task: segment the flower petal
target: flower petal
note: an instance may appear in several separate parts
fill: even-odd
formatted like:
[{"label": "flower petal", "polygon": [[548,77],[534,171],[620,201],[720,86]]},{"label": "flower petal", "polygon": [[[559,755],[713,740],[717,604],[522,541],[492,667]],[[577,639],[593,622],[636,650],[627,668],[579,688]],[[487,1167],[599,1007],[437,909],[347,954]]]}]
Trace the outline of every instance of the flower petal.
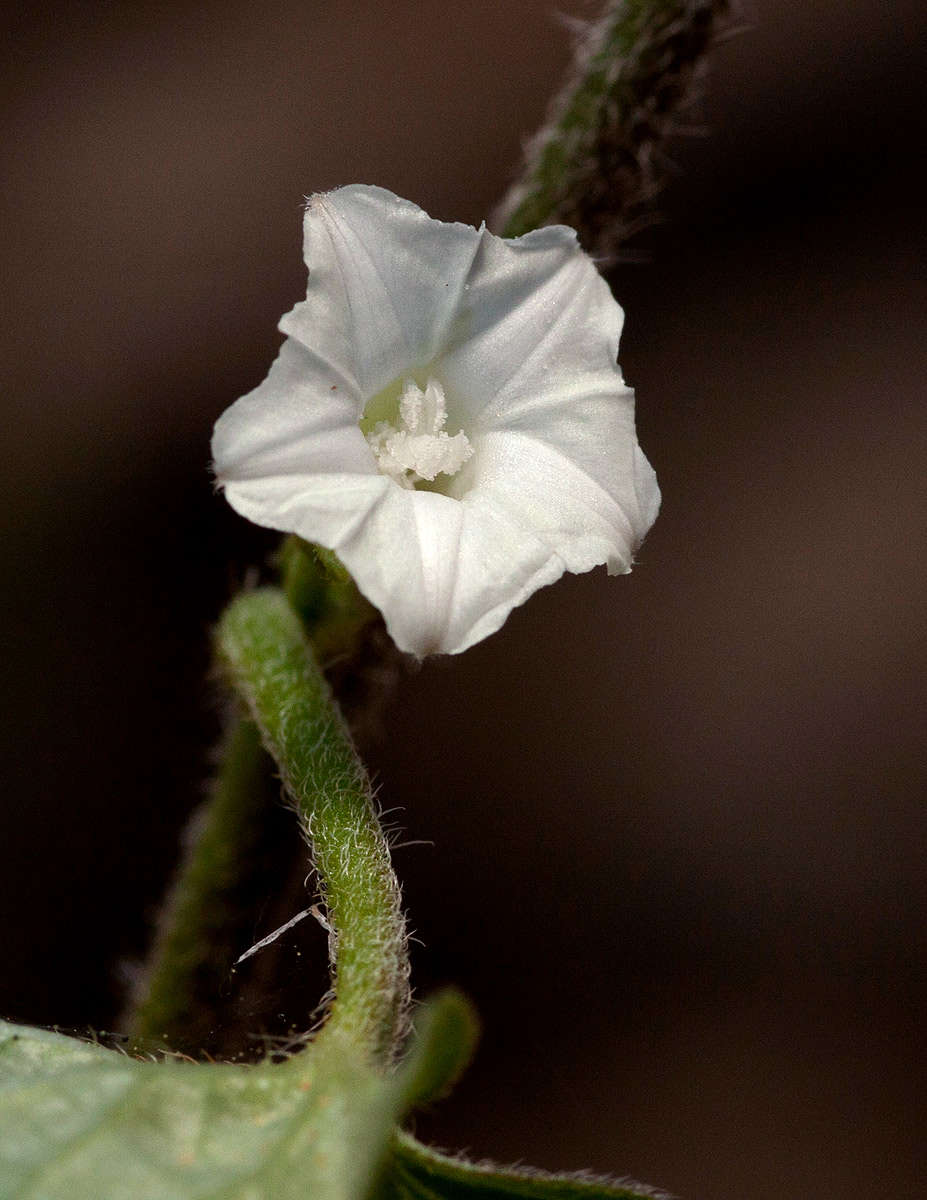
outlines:
[{"label": "flower petal", "polygon": [[330,540],[345,535],[384,491],[389,482],[377,470],[375,459],[358,425],[360,401],[342,375],[340,384],[330,382],[333,377],[326,365],[293,340],[285,341],[264,383],[234,403],[217,421],[211,443],[216,478],[233,507],[244,516],[267,527],[298,532],[314,540]]},{"label": "flower petal", "polygon": [[514,404],[541,402],[548,396],[622,385],[616,362],[623,315],[595,266],[579,247],[573,230],[553,225],[508,242],[488,234],[483,237],[464,291],[465,300],[451,340],[438,360],[437,370],[458,401],[462,422],[471,429],[495,427],[498,415]]},{"label": "flower petal", "polygon": [[463,224],[436,222],[415,205],[381,188],[353,185],[310,198],[306,211],[304,256],[310,271],[307,299],[281,320],[280,329],[353,375],[366,400],[387,386],[400,374],[429,364],[446,338],[481,237],[479,231]]},{"label": "flower petal", "polygon": [[[627,530],[628,547],[618,556],[627,560],[643,539],[659,511],[660,495],[655,474],[637,444],[633,390],[621,383],[619,372],[602,369],[584,376],[581,384],[512,402],[496,414],[496,427],[478,438],[472,478],[462,478],[457,487],[516,490],[529,494],[533,487],[550,508],[550,516],[539,528],[561,529],[566,537],[573,526],[563,518],[560,508],[571,496],[585,497],[587,505],[601,511],[617,532]],[[577,511],[573,523],[577,528],[583,523]]]},{"label": "flower petal", "polygon": [[522,603],[537,588],[555,580],[565,569],[564,561],[519,522],[491,504],[461,502],[440,494],[404,490],[394,486],[349,537],[334,548],[364,594],[383,612],[389,633],[400,649],[421,657],[435,653],[459,653],[499,628],[514,607]]},{"label": "flower petal", "polygon": [[303,473],[329,469],[335,461],[340,469],[372,473],[377,469],[358,425],[361,403],[353,388],[299,344],[290,339],[284,342],[265,380],[254,390],[238,400],[217,420],[212,441],[213,457],[220,482],[271,474]]},{"label": "flower petal", "polygon": [[611,574],[630,571],[634,553],[648,531],[660,503],[653,470],[633,441],[590,444],[581,454],[571,454],[568,438],[562,444],[525,432],[508,430],[485,435],[476,447],[470,496],[479,496],[481,503],[500,509],[560,556],[569,571],[580,573],[604,563]]}]

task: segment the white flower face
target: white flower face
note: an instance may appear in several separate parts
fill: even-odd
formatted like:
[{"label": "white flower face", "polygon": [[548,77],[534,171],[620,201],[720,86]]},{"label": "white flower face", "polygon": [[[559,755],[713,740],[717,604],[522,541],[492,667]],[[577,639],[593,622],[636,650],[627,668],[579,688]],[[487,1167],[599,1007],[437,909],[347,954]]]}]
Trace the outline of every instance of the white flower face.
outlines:
[{"label": "white flower face", "polygon": [[611,573],[626,572],[660,505],[656,477],[636,442],[632,392],[624,386],[616,361],[623,313],[570,229],[557,225],[506,241],[482,229],[431,220],[422,210],[381,188],[351,186],[311,198],[305,215],[305,256],[309,271],[308,297],[279,323],[287,338],[264,383],[234,404],[216,423],[212,447],[217,478],[234,509],[259,524],[299,535],[335,551],[363,592],[381,611],[397,646],[416,655],[460,652],[498,629],[515,606],[566,571],[582,572],[604,563]]}]

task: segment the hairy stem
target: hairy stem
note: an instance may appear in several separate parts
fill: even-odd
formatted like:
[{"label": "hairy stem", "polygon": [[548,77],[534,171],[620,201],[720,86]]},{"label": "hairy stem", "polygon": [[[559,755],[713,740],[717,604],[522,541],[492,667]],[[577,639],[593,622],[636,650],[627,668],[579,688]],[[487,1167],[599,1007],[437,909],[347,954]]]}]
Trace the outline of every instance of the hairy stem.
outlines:
[{"label": "hairy stem", "polygon": [[240,595],[227,609],[218,628],[218,651],[278,767],[310,843],[331,927],[330,946],[333,974],[333,1000],[327,1026],[348,1034],[381,1062],[388,1061],[406,1031],[409,999],[407,946],[399,887],[391,866],[387,843],[375,812],[370,784],[299,621],[281,590],[268,588]]},{"label": "hairy stem", "polygon": [[528,146],[523,172],[497,210],[493,224],[510,238],[549,223],[562,222],[575,227],[587,252],[610,257],[639,224],[644,206],[660,188],[663,143],[677,128],[678,115],[690,101],[706,52],[729,9],[729,0],[609,0],[601,20],[584,28],[578,38],[574,65],[568,82],[552,102],[547,121]]},{"label": "hairy stem", "polygon": [[[158,1044],[194,1055],[237,1056],[268,991],[268,980],[277,968],[273,950],[263,955],[257,973],[250,965],[239,973],[233,965],[242,950],[255,940],[256,914],[262,912],[266,929],[292,913],[292,892],[300,868],[290,815],[282,809],[274,761],[263,748],[261,735],[252,721],[233,716],[217,756],[217,772],[207,800],[193,816],[185,836],[183,855],[160,914],[152,947],[120,1023],[143,1046]],[[283,588],[320,658],[333,660],[355,719],[362,727],[365,713],[380,699],[383,682],[363,661],[375,615],[336,560],[292,536],[284,541],[279,558]]]}]

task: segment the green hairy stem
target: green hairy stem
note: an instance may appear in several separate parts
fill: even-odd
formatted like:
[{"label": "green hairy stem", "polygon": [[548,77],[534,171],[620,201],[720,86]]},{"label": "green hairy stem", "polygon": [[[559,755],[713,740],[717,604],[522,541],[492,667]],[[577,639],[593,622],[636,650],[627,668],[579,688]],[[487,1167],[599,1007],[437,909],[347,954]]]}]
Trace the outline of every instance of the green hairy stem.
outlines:
[{"label": "green hairy stem", "polygon": [[348,1035],[379,1062],[388,1062],[407,1031],[409,998],[407,945],[399,887],[391,866],[387,843],[375,812],[370,784],[296,615],[279,589],[267,588],[240,595],[227,609],[218,628],[217,650],[273,758],[309,841],[331,929],[330,952],[333,974],[333,997],[327,1026]]},{"label": "green hairy stem", "polygon": [[[243,978],[232,965],[255,936],[255,912],[268,911],[270,927],[292,914],[293,889],[306,870],[298,864],[291,816],[280,807],[279,769],[262,744],[268,737],[249,719],[235,717],[230,723],[218,757],[218,770],[205,805],[195,814],[186,837],[183,857],[162,909],[151,953],[121,1024],[144,1050],[162,1046],[188,1053],[238,1057],[242,1054],[242,1015],[261,1005],[269,972],[275,971],[274,951],[269,952],[258,975],[247,969]],[[284,592],[300,626],[311,640],[314,658],[335,663],[334,676],[353,671],[343,689],[356,723],[363,728],[365,712],[380,703],[389,672],[371,670],[364,657],[378,650],[376,614],[335,559],[292,536],[284,541],[279,557]],[[278,897],[267,911],[269,887]],[[308,808],[300,807],[305,828]]]},{"label": "green hairy stem", "polygon": [[679,112],[690,102],[705,55],[729,9],[728,0],[610,0],[601,19],[580,31],[571,77],[552,103],[547,121],[528,146],[523,172],[498,209],[492,225],[511,238],[552,222],[575,227],[587,252],[610,257],[639,224],[643,207],[660,187],[661,146],[676,129]]}]

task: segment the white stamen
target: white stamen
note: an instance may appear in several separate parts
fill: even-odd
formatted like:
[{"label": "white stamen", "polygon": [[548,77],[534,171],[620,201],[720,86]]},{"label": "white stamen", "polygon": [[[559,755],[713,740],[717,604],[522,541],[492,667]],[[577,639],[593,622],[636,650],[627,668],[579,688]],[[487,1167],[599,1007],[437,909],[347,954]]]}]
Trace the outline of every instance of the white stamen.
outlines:
[{"label": "white stamen", "polygon": [[447,419],[446,400],[443,388],[436,379],[428,379],[424,393],[413,380],[406,380],[399,401],[399,429],[386,422],[379,422],[366,437],[377,459],[380,471],[393,478],[403,486],[411,489],[420,481],[432,482],[438,474],[454,475],[474,452],[464,431],[449,435],[444,429]]}]

